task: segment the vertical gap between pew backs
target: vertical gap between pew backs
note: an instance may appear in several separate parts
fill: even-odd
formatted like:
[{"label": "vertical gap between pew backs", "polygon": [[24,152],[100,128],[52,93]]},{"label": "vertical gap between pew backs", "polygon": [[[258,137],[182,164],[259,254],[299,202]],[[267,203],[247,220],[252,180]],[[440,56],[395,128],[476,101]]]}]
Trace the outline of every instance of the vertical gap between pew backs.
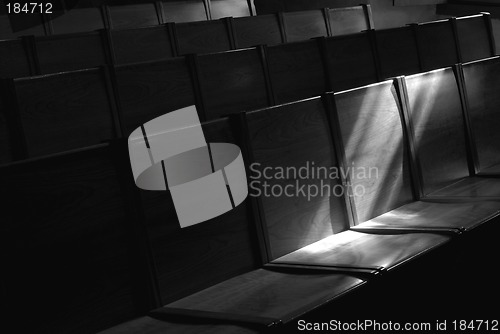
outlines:
[{"label": "vertical gap between pew backs", "polygon": [[282,40],[282,43],[286,43],[288,42],[287,38],[287,34],[286,27],[285,25],[283,11],[282,13],[281,11],[276,14],[278,17],[278,21],[279,23]]},{"label": "vertical gap between pew backs", "polygon": [[223,19],[224,21],[227,32],[230,45],[230,49],[233,50],[237,49],[234,26],[233,17],[228,17]]},{"label": "vertical gap between pew backs", "polygon": [[211,7],[211,1],[209,0],[203,0],[204,5],[206,13],[207,19],[208,20],[212,20]]},{"label": "vertical gap between pew backs", "polygon": [[254,5],[253,0],[247,0],[247,4],[249,9],[250,16],[256,16],[257,14],[256,15],[256,10]]},{"label": "vertical gap between pew backs", "polygon": [[456,17],[454,17],[449,19],[450,25],[451,23],[454,38],[456,47],[456,51],[457,55],[458,63],[462,63],[463,61],[462,51],[460,46],[460,42],[458,34],[457,21]]},{"label": "vertical gap between pew backs", "polygon": [[[330,134],[330,139],[333,144],[333,154],[337,161],[337,167],[344,171],[347,171],[346,164],[347,159],[341,134],[340,125],[335,98],[335,94],[332,92],[321,96],[325,107],[325,111],[328,123],[328,127]],[[351,194],[351,183],[349,173],[340,172],[340,178],[344,191],[343,195],[345,204],[346,214],[348,218],[348,224],[347,229],[355,226],[359,224],[354,198]]]},{"label": "vertical gap between pew backs", "polygon": [[200,80],[200,75],[199,64],[198,59],[196,54],[191,54],[184,56],[187,61],[191,78],[191,81],[195,98],[195,103],[198,111],[198,115],[201,122],[207,121],[206,104],[202,87]]},{"label": "vertical gap between pew backs", "polygon": [[11,152],[12,160],[22,160],[28,158],[28,153],[27,144],[25,138],[24,130],[20,116],[17,92],[15,86],[15,79],[0,79],[1,87],[2,90],[0,96],[5,102],[5,116],[11,131],[9,131],[9,138],[11,146]]},{"label": "vertical gap between pew backs", "polygon": [[403,125],[403,135],[406,141],[409,152],[411,182],[412,184],[412,192],[415,200],[419,200],[424,197],[423,184],[423,178],[420,167],[419,169],[419,164],[414,135],[413,126],[410,115],[410,107],[409,98],[406,85],[405,76],[400,76],[395,79],[398,97],[398,102],[400,105],[402,113],[401,118]]},{"label": "vertical gap between pew backs", "polygon": [[34,36],[22,36],[21,39],[21,43],[22,41],[24,51],[27,58],[29,68],[29,72],[30,76],[33,76],[39,73],[39,65],[38,60],[36,54],[34,38]]},{"label": "vertical gap between pew backs", "polygon": [[321,55],[321,59],[323,63],[323,67],[328,75],[325,75],[325,86],[327,90],[327,92],[333,92],[333,80],[331,77],[332,72],[330,64],[329,60],[328,62],[329,56],[328,49],[326,43],[326,38],[329,38],[327,37],[318,37],[316,39],[319,44],[319,47]]},{"label": "vertical gap between pew backs", "polygon": [[489,43],[490,41],[490,46],[491,56],[495,56],[496,54],[496,48],[494,34],[492,25],[491,14],[487,12],[480,12],[483,16],[488,33]]},{"label": "vertical gap between pew backs", "polygon": [[113,157],[113,161],[117,170],[121,189],[124,194],[125,199],[130,215],[127,215],[131,221],[129,221],[130,227],[131,254],[129,254],[132,264],[132,268],[136,269],[132,276],[135,281],[135,298],[138,315],[142,315],[151,310],[156,308],[161,307],[161,295],[158,280],[158,275],[154,260],[152,249],[148,235],[144,211],[141,200],[140,193],[133,180],[128,154],[127,140],[124,138],[110,141]]},{"label": "vertical gap between pew backs", "polygon": [[260,58],[263,66],[265,82],[266,83],[266,87],[268,103],[269,106],[273,106],[276,105],[277,98],[273,86],[270,73],[268,61],[269,56],[268,58],[267,46],[265,45],[261,45],[257,47],[260,54]]},{"label": "vertical gap between pew backs", "polygon": [[157,17],[159,24],[161,25],[166,23],[166,18],[162,1],[155,1],[154,4]]},{"label": "vertical gap between pew backs", "polygon": [[334,34],[333,30],[332,30],[330,13],[329,8],[322,8],[322,11],[326,26],[327,30],[327,36],[333,36]]},{"label": "vertical gap between pew backs", "polygon": [[114,70],[112,70],[112,66],[105,65],[100,68],[101,75],[104,77],[104,81],[106,86],[106,90],[108,97],[108,102],[110,106],[111,111],[113,120],[114,132],[116,138],[122,138],[125,132],[123,128],[123,122],[121,118],[121,114],[118,110],[118,98],[117,94],[118,94],[115,75]]},{"label": "vertical gap between pew backs", "polygon": [[419,64],[419,72],[424,72],[425,65],[423,59],[423,53],[422,46],[420,40],[418,36],[419,24],[415,23],[414,23],[407,25],[411,27],[412,33],[415,43],[417,51],[418,60]]},{"label": "vertical gap between pew backs", "polygon": [[[254,197],[249,192],[249,207],[248,211],[251,215],[250,217],[254,227],[258,244],[258,249],[261,261],[261,265],[271,262],[269,234],[268,236],[267,226],[261,197]],[[251,174],[250,165],[254,161],[254,156],[252,152],[251,138],[249,136],[248,124],[246,116],[246,112],[240,112],[242,113],[229,115],[231,123],[236,124],[237,121],[237,126],[240,131],[240,145],[245,163],[245,169],[247,177],[247,183]]]},{"label": "vertical gap between pew backs", "polygon": [[382,72],[382,68],[379,55],[377,48],[377,44],[376,37],[375,29],[369,29],[371,30],[367,30],[370,47],[372,51],[373,61],[375,65],[375,74],[378,82],[387,79],[383,77]]},{"label": "vertical gap between pew backs", "polygon": [[454,73],[456,81],[458,86],[462,109],[462,114],[464,122],[464,134],[466,143],[467,157],[468,166],[470,175],[473,176],[480,171],[479,158],[476,145],[475,146],[474,134],[469,116],[469,104],[468,100],[464,74],[462,64],[456,64],[453,68]]},{"label": "vertical gap between pew backs", "polygon": [[368,24],[369,29],[375,29],[371,7],[371,5],[369,4],[362,4],[362,5],[366,20]]}]

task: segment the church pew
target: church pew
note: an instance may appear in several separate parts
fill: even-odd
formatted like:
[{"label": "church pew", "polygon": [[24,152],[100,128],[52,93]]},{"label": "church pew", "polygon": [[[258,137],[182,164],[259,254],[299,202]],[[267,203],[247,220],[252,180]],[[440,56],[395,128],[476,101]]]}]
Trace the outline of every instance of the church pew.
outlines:
[{"label": "church pew", "polygon": [[239,48],[252,47],[258,45],[274,45],[283,43],[285,37],[277,14],[268,14],[268,15],[264,15],[245,17],[234,18],[232,22],[234,39],[235,39],[235,48]]},{"label": "church pew", "polygon": [[[335,93],[333,101],[335,106],[333,116],[338,141],[343,149],[341,153],[341,166],[346,174],[346,181],[351,189],[350,203],[354,216],[352,229],[357,231],[378,230],[438,231],[454,234],[473,229],[498,215],[499,204],[494,202],[450,203],[423,202],[424,197],[419,195],[417,174],[414,167],[403,119],[405,103],[400,81],[386,81],[381,83],[362,87],[348,91]],[[433,86],[428,88],[431,95],[418,95],[420,103],[424,105],[433,101],[432,93],[439,88]],[[444,149],[440,147],[436,150],[441,157],[433,157],[436,168],[443,163]],[[445,175],[441,174],[435,178],[445,178],[448,172],[453,175],[453,169],[443,169]],[[439,147],[439,143],[429,141],[430,146]],[[425,124],[439,124],[438,120]],[[450,83],[442,82],[447,88]]]},{"label": "church pew", "polygon": [[203,0],[184,0],[180,1],[161,1],[161,5],[163,9],[164,22],[173,22],[177,23],[207,20],[209,19],[208,12],[206,8]]},{"label": "church pew", "polygon": [[53,11],[53,14],[48,14],[49,19],[48,23],[51,35],[67,34],[74,33],[82,33],[107,28],[106,19],[105,21],[106,14],[103,10],[103,7],[95,7],[81,8],[75,7],[77,8],[65,9],[61,8]]},{"label": "church pew", "polygon": [[[157,272],[157,278],[162,304],[166,304],[174,301],[233,277],[258,268],[261,264],[260,248],[251,205],[250,198],[229,212],[199,224],[180,229],[179,223],[172,200],[171,195],[165,191],[156,191],[138,190],[140,197],[150,241],[153,256]],[[228,118],[222,118],[217,120],[203,123],[202,127],[207,144],[219,142],[239,144],[239,134]]]},{"label": "church pew", "polygon": [[177,41],[179,55],[183,55],[197,53],[201,53],[218,52],[230,50],[234,48],[234,44],[231,33],[228,19],[221,19],[219,20],[202,21],[194,22],[180,23],[175,25],[175,34]]},{"label": "church pew", "polygon": [[417,73],[421,71],[415,32],[413,27],[408,26],[389,29],[376,30],[374,35],[375,39],[376,52],[379,61],[381,78],[385,79],[401,75],[408,75]]},{"label": "church pew", "polygon": [[218,19],[226,17],[236,17],[251,16],[252,14],[251,8],[249,6],[250,1],[244,0],[212,0],[208,1],[210,9],[211,19]]},{"label": "church pew", "polygon": [[328,80],[328,74],[324,62],[321,40],[317,39],[312,40],[288,43],[272,46],[266,48],[266,59],[269,70],[271,83],[274,97],[274,103],[279,104],[319,95],[331,89]]},{"label": "church pew", "polygon": [[363,5],[359,6],[338,8],[326,8],[326,15],[330,26],[331,36],[343,35],[357,33],[366,30],[374,29],[374,27],[370,5]]},{"label": "church pew", "polygon": [[443,20],[432,22],[420,23],[415,26],[420,59],[422,68],[423,71],[427,71],[450,66],[459,62],[459,55],[456,34],[451,20]]},{"label": "church pew", "polygon": [[199,333],[216,334],[222,333],[247,334],[255,334],[260,332],[259,330],[236,325],[215,323],[209,321],[204,323],[203,321],[189,319],[183,322],[173,319],[169,321],[163,320],[159,320],[149,316],[144,316],[107,329],[98,333],[99,334],[135,334],[139,333],[148,334],[174,333],[195,334]]},{"label": "church pew", "polygon": [[318,9],[316,10],[298,11],[281,13],[282,17],[283,25],[285,36],[287,42],[301,41],[306,40],[311,38],[328,36],[329,32],[325,15],[325,10]]},{"label": "church pew", "polygon": [[7,78],[27,76],[35,74],[36,71],[33,53],[33,39],[29,37],[24,37],[16,39],[0,41],[0,58],[2,61],[0,64],[0,78]]},{"label": "church pew", "polygon": [[475,200],[500,199],[500,179],[479,177],[475,175],[475,169],[472,150],[459,88],[453,68],[448,68],[406,77],[404,81],[407,94],[407,114],[410,137],[412,141],[415,162],[419,174],[420,194],[425,198],[460,200]]},{"label": "church pew", "polygon": [[106,6],[106,9],[109,14],[109,29],[121,29],[134,28],[158,25],[163,23],[161,14],[157,12],[157,7],[155,2],[145,2],[147,3],[123,4],[115,6]]},{"label": "church pew", "polygon": [[[0,167],[1,194],[4,204],[2,223],[2,266],[5,272],[2,278],[8,287],[1,300],[10,306],[5,311],[7,325],[11,322],[18,332],[60,333],[64,332],[81,333],[95,332],[138,316],[153,306],[146,299],[148,289],[145,283],[149,274],[142,271],[145,238],[131,208],[131,200],[123,191],[123,183],[119,165],[114,158],[114,151],[107,143],[69,153],[23,161]],[[28,304],[33,312],[25,311]]]},{"label": "church pew", "polygon": [[375,51],[368,32],[361,33],[342,36],[329,37],[324,40],[325,45],[326,63],[327,74],[329,78],[331,86],[330,90],[339,91],[361,86],[372,83],[377,82],[380,76],[377,69]]},{"label": "church pew", "polygon": [[156,27],[148,27],[129,29],[117,29],[108,31],[111,48],[111,54],[113,59],[113,63],[118,65],[123,64],[151,61],[174,57],[176,54],[176,48],[173,36],[172,25],[161,25]]},{"label": "church pew", "polygon": [[91,69],[25,78],[11,79],[8,83],[11,95],[8,99],[9,103],[8,108],[16,121],[16,130],[19,134],[19,143],[24,157],[32,157],[55,153],[96,144],[115,137],[119,134],[119,128],[117,123],[115,106],[107,72],[104,68]]},{"label": "church pew", "polygon": [[191,105],[196,104],[194,86],[188,63],[185,58],[174,58],[169,60],[114,66],[113,70],[113,85],[115,87],[123,134],[126,138],[135,128],[148,121],[169,112]]},{"label": "church pew", "polygon": [[495,46],[491,23],[490,15],[486,13],[476,15],[456,18],[455,22],[457,31],[458,43],[460,50],[460,62],[466,62],[487,58],[495,55]]},{"label": "church pew", "polygon": [[265,107],[271,105],[271,97],[269,84],[264,62],[262,49],[259,47],[218,53],[195,55],[194,60],[197,80],[200,92],[202,109],[207,120],[214,119],[228,114]]},{"label": "church pew", "polygon": [[35,38],[36,59],[39,67],[39,74],[46,74],[95,67],[110,63],[110,58],[107,39],[106,35],[104,31],[97,31],[93,32],[79,33],[53,36],[39,37]]},{"label": "church pew", "polygon": [[[346,201],[348,194],[340,175],[338,161],[325,101],[320,98],[310,99],[252,112],[245,113],[250,160],[250,196],[258,196],[259,211],[269,251],[269,266],[304,266],[310,268],[326,268],[373,274],[386,270],[391,270],[397,266],[448,242],[448,236],[431,233],[401,233],[373,234],[348,230],[351,224],[350,209]],[[280,170],[287,170],[280,177]],[[281,194],[272,189],[281,189]],[[301,187],[306,190],[300,192]]]},{"label": "church pew", "polygon": [[500,119],[498,116],[498,107],[500,104],[500,99],[496,91],[500,85],[499,77],[500,71],[500,58],[497,57],[463,64],[461,70],[463,74],[465,95],[467,106],[467,114],[472,134],[474,150],[476,154],[476,171],[480,174],[500,174],[500,155],[500,140],[499,131],[496,130],[500,124]]}]

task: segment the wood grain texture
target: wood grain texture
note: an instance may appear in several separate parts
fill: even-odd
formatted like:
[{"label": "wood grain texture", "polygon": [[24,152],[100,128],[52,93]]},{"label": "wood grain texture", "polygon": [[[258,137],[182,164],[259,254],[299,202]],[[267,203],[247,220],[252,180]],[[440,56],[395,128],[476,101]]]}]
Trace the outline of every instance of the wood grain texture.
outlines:
[{"label": "wood grain texture", "polygon": [[[260,215],[264,217],[270,246],[270,257],[274,259],[347,228],[344,198],[335,195],[330,190],[339,185],[339,179],[322,174],[313,176],[311,171],[320,167],[328,169],[337,165],[323,103],[320,98],[313,99],[246,114],[250,143],[253,159],[252,163],[259,163],[253,168],[263,173],[265,167],[276,168],[292,168],[298,171],[301,168],[308,171],[304,179],[292,174],[281,178],[271,175],[269,179],[255,171],[250,177],[259,183],[254,184],[251,194],[259,195],[257,189],[264,192],[264,182],[268,185],[267,195],[260,195],[263,211]],[[270,187],[292,188],[292,196],[281,195],[273,196]],[[308,198],[306,193],[298,192],[301,186],[306,188],[310,186],[320,189],[326,188]]]},{"label": "wood grain texture", "polygon": [[88,33],[63,35],[37,38],[35,42],[38,60],[40,65],[40,70],[42,74],[54,73],[58,72],[76,70],[95,67],[103,65],[108,62],[107,55],[106,44],[101,33],[97,32],[92,32]]},{"label": "wood grain texture", "polygon": [[108,6],[111,22],[111,27],[114,29],[121,29],[141,27],[152,26],[162,24],[160,23],[154,2],[137,4],[113,6]]},{"label": "wood grain texture", "polygon": [[[60,333],[64,332],[85,333],[97,331],[137,316],[134,294],[133,276],[137,274],[130,263],[130,247],[135,241],[130,240],[130,226],[132,217],[124,199],[110,152],[105,145],[81,152],[44,159],[28,161],[3,167],[0,176],[1,187],[0,192],[4,202],[2,222],[2,235],[8,235],[3,244],[8,250],[8,254],[2,253],[3,278],[9,288],[3,298],[13,313],[9,319],[20,319],[16,324],[17,330],[24,332]],[[26,303],[38,305],[36,312],[31,312],[30,316],[15,311],[26,307]]]},{"label": "wood grain texture", "polygon": [[295,11],[312,9],[331,8],[338,8],[345,7],[356,6],[360,4],[368,4],[370,0],[310,0],[306,1],[298,0],[254,0],[258,15],[274,13],[281,11]]},{"label": "wood grain texture", "polygon": [[437,229],[464,230],[471,230],[483,224],[500,213],[500,204],[497,202],[490,202],[486,201],[466,203],[437,203],[417,201],[400,207],[358,225],[356,225],[356,230],[361,231],[361,229],[389,229],[393,228],[402,229],[428,229],[433,228]]},{"label": "wood grain texture", "polygon": [[169,322],[148,317],[142,317],[124,323],[100,332],[97,334],[135,334],[139,333],[146,334],[174,333],[195,334],[201,333],[214,334],[227,334],[231,333],[238,334],[254,334],[259,333],[259,331],[239,326],[232,325],[193,323]]},{"label": "wood grain texture", "polygon": [[409,101],[409,111],[420,173],[422,178],[423,193],[426,195],[461,179],[469,175],[465,136],[465,128],[459,91],[452,68],[406,77],[406,83]]},{"label": "wood grain texture", "polygon": [[374,218],[413,200],[410,176],[410,166],[406,143],[403,134],[403,127],[400,115],[400,105],[392,80],[378,84],[335,94],[335,99],[341,135],[346,157],[344,164],[344,169],[351,179],[354,203],[356,208],[358,221],[362,222]]},{"label": "wood grain texture", "polygon": [[500,179],[496,178],[474,177],[468,177],[430,193],[428,197],[433,198],[445,197],[452,198],[468,198],[480,200],[500,200]]},{"label": "wood grain texture", "polygon": [[318,41],[314,40],[300,42],[283,44],[274,46],[267,48],[267,59],[273,91],[275,95],[275,103],[282,103],[289,102],[320,95],[328,90],[326,71],[323,61],[320,47]]},{"label": "wood grain texture", "polygon": [[329,75],[333,90],[340,91],[357,87],[377,82],[377,75],[374,54],[369,38],[368,33],[352,34],[351,35],[326,38],[326,51]]},{"label": "wood grain texture", "polygon": [[236,47],[241,48],[250,47],[258,45],[272,45],[279,44],[283,42],[280,25],[277,15],[261,15],[257,16],[236,18],[233,20],[234,34],[236,42]]},{"label": "wood grain texture", "polygon": [[[230,278],[236,275],[244,273],[256,268],[259,262],[258,247],[255,237],[255,222],[251,219],[249,198],[244,202],[234,209],[220,216],[199,224],[185,228],[180,228],[171,197],[167,192],[140,191],[154,258],[158,274],[158,280],[162,301],[165,304]],[[217,142],[236,143],[235,135],[227,118],[203,124],[203,129],[207,142]]]},{"label": "wood grain texture", "polygon": [[29,53],[30,51],[25,48],[25,43],[20,39],[15,39],[11,40],[0,41],[0,59],[3,59],[0,63],[0,78],[11,78],[28,76],[32,74],[29,57]]},{"label": "wood grain texture", "polygon": [[17,104],[27,146],[28,154],[31,157],[60,152],[67,150],[93,145],[115,137],[112,112],[111,95],[107,87],[103,71],[95,69],[64,73],[48,76],[42,76],[15,80],[14,83],[17,94]]},{"label": "wood grain texture", "polygon": [[174,44],[170,36],[167,26],[162,26],[132,29],[114,30],[110,30],[111,39],[113,46],[114,56],[116,64],[126,64],[140,62],[160,60],[173,57]]},{"label": "wood grain texture", "polygon": [[278,319],[286,323],[308,311],[333,300],[348,291],[363,284],[362,280],[349,276],[337,274],[311,273],[312,272],[298,274],[277,272],[261,269],[238,276],[175,302],[171,303],[165,306],[186,309],[230,313],[245,316],[260,316]]},{"label": "wood grain texture", "polygon": [[276,259],[274,263],[301,264],[323,266],[370,268],[390,270],[401,264],[448,242],[451,237],[443,235],[430,233],[384,234],[370,234],[353,231],[345,231],[334,235],[330,236],[291,253]]},{"label": "wood grain texture", "polygon": [[328,31],[324,14],[322,10],[310,10],[308,11],[300,11],[283,13],[283,18],[285,31],[287,42],[301,41],[310,39],[311,38],[328,36]]},{"label": "wood grain texture", "polygon": [[96,7],[92,8],[74,8],[70,10],[60,11],[54,11],[54,15],[51,19],[51,23],[53,34],[66,34],[92,31],[105,28],[105,24],[103,18],[103,13],[101,7]]},{"label": "wood grain texture", "polygon": [[171,111],[195,104],[195,100],[192,82],[188,66],[184,58],[177,58],[175,59],[148,63],[119,66],[115,67],[116,86],[118,91],[119,105],[124,131],[124,135],[127,136],[136,128],[147,121]]},{"label": "wood grain texture", "polygon": [[489,34],[487,18],[482,15],[462,18],[457,18],[456,23],[461,56],[461,61],[464,62],[472,61],[494,56],[492,52],[491,37]]},{"label": "wood grain texture", "polygon": [[182,1],[162,1],[162,5],[164,10],[164,14],[167,22],[173,22],[177,23],[197,21],[207,20],[208,16],[204,5],[203,0],[184,0]]},{"label": "wood grain texture", "polygon": [[249,16],[251,15],[247,0],[211,0],[210,3],[211,19],[217,19],[227,17],[238,17]]},{"label": "wood grain texture", "polygon": [[235,113],[247,110],[252,110],[268,106],[270,98],[268,94],[265,73],[260,49],[252,48],[253,49],[240,50],[229,52],[201,55],[197,57],[198,69],[198,78],[203,99],[206,119],[208,120],[218,118],[224,115]]},{"label": "wood grain texture", "polygon": [[459,61],[453,29],[451,21],[443,21],[420,24],[417,27],[417,39],[419,47],[423,69],[425,71],[451,66]]},{"label": "wood grain texture", "polygon": [[381,69],[381,74],[382,78],[389,78],[401,75],[408,75],[418,73],[420,70],[420,66],[416,41],[412,27],[402,27],[393,29],[377,30],[375,32],[377,53],[379,58]]},{"label": "wood grain texture", "polygon": [[226,51],[231,49],[230,34],[224,20],[212,20],[210,21],[206,21],[182,23],[176,25],[179,55],[183,55],[197,53],[205,53]]},{"label": "wood grain texture", "polygon": [[370,24],[369,19],[366,14],[363,6],[354,6],[356,7],[340,8],[331,8],[327,9],[329,21],[331,28],[332,32],[332,36],[344,35],[348,34],[357,33],[366,30],[370,30]]},{"label": "wood grain texture", "polygon": [[463,65],[463,70],[468,103],[468,114],[476,148],[478,154],[480,171],[500,163],[500,131],[497,130],[500,126],[500,116],[498,112],[498,107],[500,104],[500,96],[496,92],[500,84],[500,57]]}]

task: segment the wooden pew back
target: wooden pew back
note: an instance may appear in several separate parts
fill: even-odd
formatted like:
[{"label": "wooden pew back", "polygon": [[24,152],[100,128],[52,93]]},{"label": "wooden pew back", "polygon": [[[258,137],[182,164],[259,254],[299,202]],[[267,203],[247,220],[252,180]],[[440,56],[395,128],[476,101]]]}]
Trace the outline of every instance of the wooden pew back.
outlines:
[{"label": "wooden pew back", "polygon": [[460,17],[456,19],[457,34],[461,57],[461,62],[467,62],[484,58],[490,57],[495,55],[494,38],[492,34],[491,19],[489,14],[481,14],[467,17]]},{"label": "wooden pew back", "polygon": [[180,23],[175,25],[175,28],[179,55],[183,55],[197,53],[205,53],[227,51],[233,49],[233,44],[232,35],[230,32],[229,20],[225,19],[216,20]]}]

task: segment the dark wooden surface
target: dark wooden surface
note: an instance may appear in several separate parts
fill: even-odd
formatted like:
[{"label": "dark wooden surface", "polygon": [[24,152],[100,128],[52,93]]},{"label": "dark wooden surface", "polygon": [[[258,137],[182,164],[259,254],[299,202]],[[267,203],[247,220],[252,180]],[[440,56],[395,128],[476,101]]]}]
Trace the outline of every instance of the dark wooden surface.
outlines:
[{"label": "dark wooden surface", "polygon": [[114,60],[116,64],[125,64],[138,62],[159,60],[173,57],[175,48],[174,43],[166,26],[157,26],[159,27],[138,28],[134,29],[112,30],[110,32],[114,55]]},{"label": "dark wooden surface", "polygon": [[93,31],[99,29],[104,29],[106,26],[104,20],[104,14],[101,8],[97,7],[98,8],[73,8],[70,10],[58,11],[54,11],[54,14],[50,21],[53,34],[63,34]]},{"label": "dark wooden surface", "polygon": [[166,23],[167,22],[174,22],[178,23],[185,22],[198,21],[207,20],[208,16],[204,5],[202,0],[185,0],[183,1],[162,1],[162,4]]},{"label": "dark wooden surface", "polygon": [[113,6],[108,6],[110,18],[110,26],[114,29],[120,29],[141,27],[158,25],[162,23],[159,19],[154,2],[150,2],[148,3]]},{"label": "dark wooden surface", "polygon": [[317,37],[328,36],[328,31],[326,23],[326,19],[322,10],[309,10],[307,11],[300,11],[283,13],[283,19],[286,38],[287,42],[301,41]]},{"label": "dark wooden surface", "polygon": [[204,106],[205,114],[207,120],[214,119],[228,114],[270,106],[263,61],[261,54],[261,50],[257,48],[250,49],[233,51],[234,52],[202,55],[197,56],[198,72],[198,78]]},{"label": "dark wooden surface", "polygon": [[339,91],[349,89],[373,83],[377,81],[377,73],[373,49],[367,32],[364,33],[326,38],[326,50],[328,71],[333,91]]},{"label": "dark wooden surface", "polygon": [[434,22],[430,23],[420,24],[417,27],[417,39],[419,47],[422,65],[422,69],[425,71],[451,66],[459,61],[458,55],[453,27],[450,21],[446,21]]},{"label": "dark wooden surface", "polygon": [[[323,103],[320,98],[313,99],[246,114],[251,150],[253,159],[251,163],[260,163],[254,167],[261,172],[267,167],[306,169],[308,165],[310,178],[306,179],[294,178],[293,174],[286,179],[268,178],[261,177],[256,180],[274,187],[285,187],[290,184],[293,190],[297,190],[296,181],[301,185],[313,185],[321,188],[323,184],[332,188],[339,184],[340,180],[322,176],[313,178],[310,168],[325,167],[329,170],[337,164]],[[261,195],[261,215],[265,221],[265,228],[268,238],[271,259],[274,259],[347,228],[348,224],[343,199],[326,190],[323,194],[319,193],[308,199],[306,194],[292,192],[292,196],[273,196],[268,189],[268,196]],[[256,188],[263,190],[262,186],[255,184]],[[259,195],[255,189],[250,192]],[[256,172],[253,177],[258,177]]]},{"label": "dark wooden surface", "polygon": [[136,128],[147,121],[171,111],[195,104],[195,100],[192,81],[188,66],[184,58],[177,58],[171,60],[121,66],[115,67],[116,86],[119,98],[119,105],[122,121],[122,126],[124,130],[124,135],[127,136]]},{"label": "dark wooden surface", "polygon": [[498,106],[500,102],[500,96],[496,92],[500,84],[500,58],[495,58],[463,65],[463,70],[468,103],[468,114],[476,148],[478,155],[479,170],[481,170],[500,163],[500,131],[498,131],[500,124],[500,116],[498,112]]},{"label": "dark wooden surface", "polygon": [[220,52],[232,49],[230,33],[224,20],[212,20],[210,21],[206,21],[183,23],[177,24],[176,27],[179,55],[198,53]]},{"label": "dark wooden surface", "polygon": [[427,233],[385,234],[371,234],[353,231],[344,231],[311,244],[274,260],[273,263],[299,264],[327,267],[347,267],[391,270],[397,266],[413,258],[442,245],[449,241],[451,237],[439,234]]},{"label": "dark wooden surface", "polygon": [[275,104],[283,103],[320,95],[328,90],[327,75],[323,61],[320,45],[316,40],[305,41],[278,45],[267,48],[267,59],[273,91],[275,96]]},{"label": "dark wooden surface", "polygon": [[462,62],[466,62],[494,56],[494,51],[491,44],[493,36],[490,36],[488,25],[489,23],[486,16],[480,15],[479,16],[464,18],[458,18],[456,21],[458,37]]},{"label": "dark wooden surface", "polygon": [[3,59],[0,63],[0,78],[18,77],[29,76],[32,72],[29,58],[30,50],[26,48],[26,43],[21,39],[15,39],[11,40],[0,41],[0,59]]},{"label": "dark wooden surface", "polygon": [[461,102],[457,83],[452,68],[406,77],[409,106],[409,113],[413,129],[414,143],[421,175],[424,195],[428,194],[459,180],[469,175],[465,136],[465,127],[462,112]]},{"label": "dark wooden surface", "polygon": [[273,45],[282,43],[283,39],[280,24],[277,15],[264,15],[249,17],[242,17],[233,19],[234,34],[236,46],[238,48],[250,47],[258,45]]},{"label": "dark wooden surface", "polygon": [[341,138],[345,152],[344,171],[349,173],[353,191],[353,198],[356,209],[358,221],[362,222],[373,218],[413,200],[412,187],[410,177],[410,163],[403,133],[403,128],[400,116],[401,109],[392,80],[378,84],[335,94],[335,99]]},{"label": "dark wooden surface", "polygon": [[223,334],[229,333],[242,334],[252,334],[259,333],[259,331],[239,326],[233,325],[202,323],[192,323],[158,320],[147,316],[132,320],[98,333],[101,334],[135,334],[139,333],[144,334],[174,333],[195,334],[201,333],[216,334],[222,333]]},{"label": "dark wooden surface", "polygon": [[471,177],[467,177],[467,178],[460,180],[445,187],[439,189],[429,194],[429,198],[438,198],[442,197],[451,198],[473,199],[480,200],[494,200],[498,201],[500,198],[500,178]]},{"label": "dark wooden surface", "polygon": [[185,298],[169,304],[165,306],[193,310],[209,311],[236,314],[242,316],[260,316],[278,319],[287,322],[318,306],[331,301],[351,289],[364,284],[361,279],[339,274],[331,274],[309,272],[297,273],[284,273],[261,269],[238,276]]},{"label": "dark wooden surface", "polygon": [[14,83],[17,94],[17,103],[20,120],[24,133],[28,154],[31,157],[60,152],[96,144],[115,137],[115,131],[113,123],[112,95],[108,89],[104,73],[100,68],[30,78],[16,79]]},{"label": "dark wooden surface", "polygon": [[41,73],[44,74],[75,70],[100,66],[106,64],[108,61],[106,49],[107,45],[101,33],[97,32],[92,32],[88,33],[74,34],[45,37],[40,37],[36,39],[36,50]]},{"label": "dark wooden surface", "polygon": [[370,25],[370,19],[367,15],[365,10],[363,6],[354,6],[356,7],[340,8],[331,8],[327,9],[329,21],[331,28],[331,32],[332,36],[342,35],[356,33],[372,28]]},{"label": "dark wooden surface", "polygon": [[236,17],[249,16],[251,15],[247,0],[210,0],[210,10],[212,19],[217,19],[227,17]]},{"label": "dark wooden surface", "polygon": [[[19,163],[2,168],[0,179],[2,186],[0,190],[3,201],[2,235],[9,238],[2,238],[2,253],[3,281],[9,288],[1,299],[9,306],[6,321],[14,321],[16,330],[20,332],[63,333],[87,333],[101,330],[139,315],[136,293],[140,293],[135,284],[137,276],[141,276],[130,257],[139,255],[135,246],[139,239],[131,232],[133,217],[123,193],[110,151],[106,145],[81,152]],[[32,312],[18,312],[28,305],[37,309]]]},{"label": "dark wooden surface", "polygon": [[312,9],[329,8],[356,6],[360,4],[365,4],[369,3],[369,0],[311,0],[307,1],[297,0],[254,0],[258,15],[264,14],[275,13],[281,11],[295,11]]},{"label": "dark wooden surface", "polygon": [[471,230],[479,226],[498,214],[500,209],[499,202],[490,202],[452,203],[440,203],[424,202],[418,201],[400,207],[360,224],[355,226],[356,230],[361,231],[361,229],[391,229],[391,228],[415,230],[423,229],[424,230],[434,228],[438,230]]},{"label": "dark wooden surface", "polygon": [[[142,191],[140,193],[144,210],[150,241],[157,270],[157,274],[162,304],[168,303],[235,276],[249,271],[258,267],[260,259],[255,233],[255,222],[252,218],[250,205],[248,199],[234,209],[220,216],[199,224],[185,228],[180,228],[171,197],[168,192]],[[204,133],[207,142],[217,142],[236,143],[235,135],[227,118],[203,124]]]},{"label": "dark wooden surface", "polygon": [[389,78],[401,75],[408,75],[417,73],[420,71],[420,67],[418,51],[413,27],[400,27],[398,28],[379,30],[375,30],[376,43],[376,47],[381,69],[381,78]]}]

